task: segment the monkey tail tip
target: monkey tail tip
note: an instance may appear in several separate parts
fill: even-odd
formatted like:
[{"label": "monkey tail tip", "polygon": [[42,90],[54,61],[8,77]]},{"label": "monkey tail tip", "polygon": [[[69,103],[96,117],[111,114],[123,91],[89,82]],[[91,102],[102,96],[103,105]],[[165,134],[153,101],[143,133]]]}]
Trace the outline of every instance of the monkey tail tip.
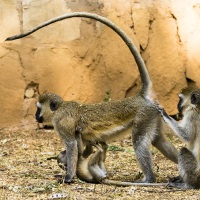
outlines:
[{"label": "monkey tail tip", "polygon": [[5,42],[7,41],[11,41],[13,40],[9,37],[7,38],[6,38]]},{"label": "monkey tail tip", "polygon": [[11,41],[21,38],[17,36],[13,36],[6,38],[5,42],[6,41]]},{"label": "monkey tail tip", "polygon": [[5,42],[8,41],[10,41],[14,40],[13,37],[9,37],[7,38],[6,38]]}]

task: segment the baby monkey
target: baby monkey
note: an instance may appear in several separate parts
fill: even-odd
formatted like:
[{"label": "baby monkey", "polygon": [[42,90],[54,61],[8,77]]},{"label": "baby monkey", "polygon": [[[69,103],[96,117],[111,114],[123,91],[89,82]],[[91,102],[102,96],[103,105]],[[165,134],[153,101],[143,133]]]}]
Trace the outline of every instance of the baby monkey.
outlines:
[{"label": "baby monkey", "polygon": [[180,151],[178,157],[178,163],[181,179],[177,178],[172,179],[169,185],[174,186],[180,188],[191,188],[195,189],[200,188],[200,89],[194,88],[184,88],[179,95],[179,99],[178,108],[179,112],[182,113],[183,117],[182,121],[179,123],[169,116],[168,115],[163,108],[159,108],[164,119],[172,129],[175,133],[178,136],[187,143],[187,148],[183,147]]},{"label": "baby monkey", "polygon": [[[106,152],[108,147],[108,146],[105,142],[95,143],[91,142],[91,144],[90,145],[86,145],[85,150],[83,143],[81,133],[77,132],[76,135],[77,144],[78,150],[78,159],[76,173],[77,177],[81,180],[90,183],[101,183],[109,185],[124,186],[166,186],[166,183],[140,183],[124,182],[112,180],[108,180],[107,177],[107,171],[105,165]],[[63,169],[67,171],[67,165],[65,161],[67,156],[66,151],[67,150],[60,152],[60,153],[57,157],[57,161],[59,166]],[[93,148],[92,146],[96,147],[97,151],[93,152]]]},{"label": "baby monkey", "polygon": [[[79,133],[76,133],[76,138],[78,150],[78,159],[76,173],[77,177],[81,180],[90,183],[98,183],[102,182],[102,180],[106,178],[106,174],[107,174],[105,165],[104,164],[106,156],[107,146],[107,144],[102,142],[103,143],[96,144],[98,143],[91,142],[90,145],[86,145],[85,150],[83,143],[81,133],[77,132]],[[67,171],[66,157],[66,155],[67,157],[66,150],[61,152],[60,153],[57,157],[57,161],[59,166],[63,169]],[[93,151],[93,147],[94,145],[97,149],[94,153]]]}]

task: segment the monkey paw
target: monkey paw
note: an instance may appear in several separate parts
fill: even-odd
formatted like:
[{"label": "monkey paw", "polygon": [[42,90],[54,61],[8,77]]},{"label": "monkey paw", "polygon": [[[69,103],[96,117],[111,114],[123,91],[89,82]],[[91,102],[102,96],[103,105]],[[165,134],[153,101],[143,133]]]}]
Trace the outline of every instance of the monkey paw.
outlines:
[{"label": "monkey paw", "polygon": [[164,117],[169,118],[169,117],[164,108],[160,105],[159,106],[158,104],[157,109],[161,114],[163,118]]},{"label": "monkey paw", "polygon": [[154,103],[155,108],[156,108],[162,115],[164,111],[165,112],[164,108],[161,106],[157,100],[155,100]]},{"label": "monkey paw", "polygon": [[65,183],[69,184],[73,182],[72,179],[72,177],[68,175],[67,174],[64,178],[64,183]]},{"label": "monkey paw", "polygon": [[181,176],[176,176],[178,177],[169,178],[169,180],[167,186],[168,187],[174,187],[183,189],[186,188],[186,184],[184,182]]},{"label": "monkey paw", "polygon": [[66,183],[67,184],[71,184],[73,182],[72,178],[68,175],[64,176],[60,175],[55,175],[55,178],[57,178],[57,182],[61,184]]},{"label": "monkey paw", "polygon": [[169,183],[183,183],[184,182],[181,176],[177,176],[175,177],[169,178]]}]

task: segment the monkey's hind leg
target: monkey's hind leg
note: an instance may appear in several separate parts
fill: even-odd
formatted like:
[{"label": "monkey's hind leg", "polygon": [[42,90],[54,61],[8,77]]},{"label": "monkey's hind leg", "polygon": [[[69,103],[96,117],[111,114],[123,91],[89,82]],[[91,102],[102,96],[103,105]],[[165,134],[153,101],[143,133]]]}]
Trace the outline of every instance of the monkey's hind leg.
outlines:
[{"label": "monkey's hind leg", "polygon": [[[136,158],[141,168],[144,175],[144,177],[142,180],[138,180],[137,182],[146,183],[150,183],[155,182],[155,177],[153,171],[152,164],[151,153],[149,149],[150,143],[150,139],[148,139],[146,135],[144,136],[141,135],[143,134],[138,131],[137,133],[135,128],[134,127],[133,142]],[[139,137],[134,137],[134,136],[138,136]]]},{"label": "monkey's hind leg", "polygon": [[107,153],[108,145],[106,143],[102,142],[99,144],[101,144],[103,152],[101,154],[100,158],[99,165],[103,172],[108,176],[107,170],[105,165],[106,153]]},{"label": "monkey's hind leg", "polygon": [[187,149],[188,148],[183,147],[180,151],[178,158],[179,171],[181,176],[186,184],[186,188],[193,188],[195,189],[200,188],[200,169],[198,169],[198,163],[195,157],[192,152]]},{"label": "monkey's hind leg", "polygon": [[183,178],[179,175],[180,176],[173,177],[169,179],[169,184],[170,182],[174,183],[176,182],[177,183],[184,183]]}]

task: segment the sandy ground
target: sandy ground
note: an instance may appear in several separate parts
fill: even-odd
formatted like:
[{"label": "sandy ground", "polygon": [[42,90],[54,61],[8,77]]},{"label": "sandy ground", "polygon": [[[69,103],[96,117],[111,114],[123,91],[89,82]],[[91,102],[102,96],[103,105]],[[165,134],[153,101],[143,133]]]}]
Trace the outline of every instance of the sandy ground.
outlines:
[{"label": "sandy ground", "polygon": [[[35,199],[76,199],[80,200],[91,199],[161,199],[200,199],[200,190],[181,190],[173,188],[161,187],[123,187],[109,186],[101,184],[90,184],[83,182],[76,178],[73,184],[68,185],[64,184],[58,184],[56,179],[53,176],[57,174],[65,174],[58,166],[55,160],[48,160],[46,159],[57,154],[64,149],[59,137],[53,130],[31,130],[17,129],[15,130],[0,130],[0,200],[13,200],[18,199],[22,200]],[[131,139],[129,137],[121,142],[110,143],[106,164],[111,179],[126,181],[134,181],[142,177],[141,171],[137,165],[133,149],[131,145]],[[154,165],[154,171],[157,178],[157,182],[167,182],[168,177],[178,176],[177,165],[168,160],[154,148],[151,148]],[[181,142],[170,133],[166,134],[178,149],[182,146]]]}]

